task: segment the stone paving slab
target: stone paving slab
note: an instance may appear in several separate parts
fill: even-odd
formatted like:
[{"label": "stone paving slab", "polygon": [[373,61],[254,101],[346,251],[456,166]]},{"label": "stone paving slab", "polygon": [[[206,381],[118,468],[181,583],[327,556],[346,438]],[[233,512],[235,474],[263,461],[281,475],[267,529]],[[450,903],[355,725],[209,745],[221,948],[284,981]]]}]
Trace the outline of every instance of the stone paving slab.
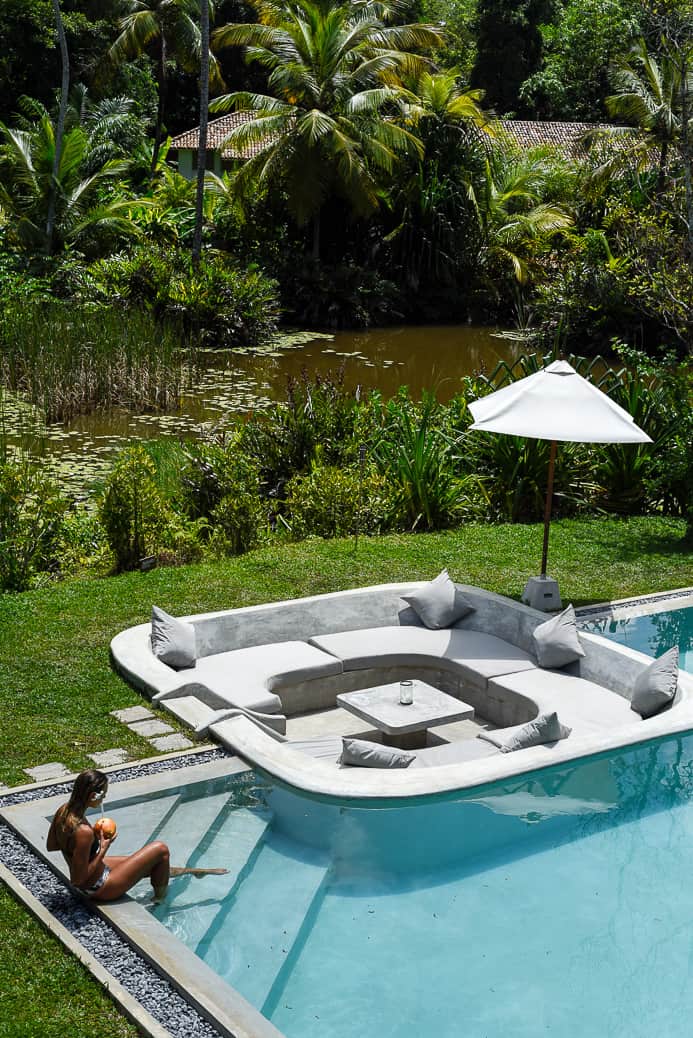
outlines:
[{"label": "stone paving slab", "polygon": [[71,773],[61,762],[51,762],[36,767],[21,769],[35,781],[38,782],[55,778],[63,778]]},{"label": "stone paving slab", "polygon": [[177,734],[164,736],[150,740],[154,748],[160,751],[165,752],[187,749],[193,747],[194,743],[183,735]]},{"label": "stone paving slab", "polygon": [[158,719],[136,721],[127,725],[129,729],[139,735],[148,738],[174,732],[175,730],[172,726]]},{"label": "stone paving slab", "polygon": [[146,707],[137,705],[119,710],[110,711],[111,716],[126,724],[154,718],[154,714]]},{"label": "stone paving slab", "polygon": [[113,766],[124,763],[128,760],[128,752],[121,748],[114,748],[112,749],[88,755],[91,760],[99,767],[106,767]]},{"label": "stone paving slab", "polygon": [[12,788],[4,783],[0,783],[0,795],[1,795],[7,792]]}]

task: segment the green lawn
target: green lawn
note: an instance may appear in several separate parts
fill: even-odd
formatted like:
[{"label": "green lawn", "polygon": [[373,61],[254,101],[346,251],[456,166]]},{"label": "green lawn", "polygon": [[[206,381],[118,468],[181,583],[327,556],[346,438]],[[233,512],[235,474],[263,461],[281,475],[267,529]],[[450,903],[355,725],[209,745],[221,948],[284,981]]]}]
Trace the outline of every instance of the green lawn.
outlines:
[{"label": "green lawn", "polygon": [[[430,578],[446,565],[454,578],[518,598],[527,577],[538,572],[542,529],[536,525],[471,525],[441,534],[360,539],[356,551],[353,540],[329,541],[316,540],[261,550],[236,559],[179,568],[169,568],[108,578],[75,580],[20,595],[0,597],[0,708],[4,726],[0,781],[13,785],[27,781],[21,768],[56,760],[76,770],[90,765],[87,754],[119,745],[135,759],[153,753],[149,744],[110,716],[108,711],[145,700],[111,671],[107,645],[118,631],[147,619],[153,602],[176,614],[228,608],[376,583]],[[559,580],[564,600],[579,604],[693,584],[693,546],[683,544],[684,524],[677,520],[640,518],[628,520],[558,521],[552,527],[550,572]]]},{"label": "green lawn", "polygon": [[134,1038],[138,1032],[118,1010],[84,967],[35,921],[12,897],[4,887],[0,886],[0,1038],[129,1038]]},{"label": "green lawn", "polygon": [[[147,619],[153,602],[176,614],[228,608],[382,582],[432,578],[446,565],[454,578],[518,598],[527,577],[537,573],[541,547],[541,526],[472,526],[442,534],[361,539],[355,551],[354,541],[315,541],[263,550],[223,562],[129,574],[114,578],[76,580],[0,600],[0,706],[3,728],[0,780],[12,784],[24,783],[23,767],[58,759],[76,771],[90,763],[85,754],[118,745],[127,748],[133,758],[151,754],[151,746],[108,716],[111,709],[145,701],[110,670],[107,645],[119,630]],[[0,888],[0,1038],[123,1036],[136,1033],[115,1011],[97,984]],[[552,527],[550,573],[558,579],[564,599],[576,605],[693,585],[693,547],[683,543],[684,523],[675,519],[557,521]]]}]

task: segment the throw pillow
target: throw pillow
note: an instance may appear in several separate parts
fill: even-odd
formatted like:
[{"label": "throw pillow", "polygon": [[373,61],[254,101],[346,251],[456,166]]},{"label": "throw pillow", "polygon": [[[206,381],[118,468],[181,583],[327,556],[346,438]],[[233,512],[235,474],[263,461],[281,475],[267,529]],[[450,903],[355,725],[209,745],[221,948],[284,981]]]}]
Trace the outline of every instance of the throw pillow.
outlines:
[{"label": "throw pillow", "polygon": [[438,576],[423,588],[402,597],[415,611],[425,626],[430,629],[437,630],[449,627],[458,620],[474,611],[474,607],[458,588],[450,578],[446,568]]},{"label": "throw pillow", "polygon": [[151,641],[153,654],[160,660],[175,669],[194,667],[197,657],[195,630],[192,624],[175,618],[158,607],[153,606],[151,621]]},{"label": "throw pillow", "polygon": [[636,679],[631,700],[631,708],[644,719],[654,716],[673,701],[677,688],[679,664],[679,648],[675,646],[651,663]]},{"label": "throw pillow", "polygon": [[407,768],[414,760],[416,755],[411,753],[368,741],[351,738],[343,737],[343,748],[339,763],[355,766],[374,768]]},{"label": "throw pillow", "polygon": [[501,752],[506,753],[546,743],[559,741],[568,737],[572,729],[560,723],[556,711],[549,714],[541,714],[531,721],[521,727],[516,729],[509,735],[505,734],[501,731],[495,732],[479,732],[478,737],[496,746]]},{"label": "throw pillow", "polygon": [[539,666],[543,668],[560,668],[586,655],[580,643],[573,605],[569,605],[561,613],[536,627],[533,633],[533,642]]}]

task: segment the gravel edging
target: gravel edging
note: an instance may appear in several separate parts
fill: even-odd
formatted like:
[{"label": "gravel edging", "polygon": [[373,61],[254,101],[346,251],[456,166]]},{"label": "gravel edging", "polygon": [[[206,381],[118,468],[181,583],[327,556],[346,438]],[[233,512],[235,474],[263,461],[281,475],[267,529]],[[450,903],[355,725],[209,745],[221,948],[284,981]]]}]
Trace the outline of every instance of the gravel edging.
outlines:
[{"label": "gravel edging", "polygon": [[[7,824],[0,821],[0,861],[8,871],[84,950],[87,958],[92,958],[162,1027],[175,1038],[223,1038],[220,1032],[211,1024],[137,952],[83,899],[73,892],[72,888],[24,843]],[[130,765],[109,772],[109,782],[114,783],[146,775],[183,768],[232,755],[221,748],[181,757]],[[14,794],[8,793],[0,797],[0,808],[62,794],[69,795],[73,782],[59,782],[36,789],[26,789]],[[109,987],[109,994],[118,1002],[117,991]],[[137,1026],[146,1026],[144,1019],[137,1019]],[[128,1006],[124,1003],[120,1006],[128,1016]],[[21,890],[12,892],[21,897]]]}]

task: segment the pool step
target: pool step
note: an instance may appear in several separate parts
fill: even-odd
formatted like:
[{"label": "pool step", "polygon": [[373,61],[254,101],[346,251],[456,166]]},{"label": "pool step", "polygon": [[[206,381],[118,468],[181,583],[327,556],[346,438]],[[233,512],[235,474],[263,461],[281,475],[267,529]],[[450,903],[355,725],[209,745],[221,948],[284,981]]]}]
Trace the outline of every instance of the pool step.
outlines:
[{"label": "pool step", "polygon": [[[223,868],[228,870],[225,875],[197,877],[184,876],[173,880],[167,900],[155,913],[189,947],[195,949],[215,925],[246,870],[250,870],[271,819],[272,814],[238,807],[226,813],[222,809],[222,814],[210,821],[210,828],[197,845],[197,849],[186,857],[185,861],[171,849],[174,863],[200,867]],[[181,842],[171,835],[172,848]]]},{"label": "pool step", "polygon": [[[242,877],[235,895],[222,909],[196,948],[197,954],[256,1007],[261,1008],[267,999],[301,929],[327,873],[328,859],[324,853],[297,844],[273,831],[270,839],[262,844],[248,874]],[[227,940],[218,939],[221,930],[229,936]]]},{"label": "pool step", "polygon": [[204,703],[195,696],[182,696],[184,697],[161,700],[159,705],[193,730],[194,738],[201,738],[207,734],[207,727],[214,717],[218,714],[217,710]]}]

